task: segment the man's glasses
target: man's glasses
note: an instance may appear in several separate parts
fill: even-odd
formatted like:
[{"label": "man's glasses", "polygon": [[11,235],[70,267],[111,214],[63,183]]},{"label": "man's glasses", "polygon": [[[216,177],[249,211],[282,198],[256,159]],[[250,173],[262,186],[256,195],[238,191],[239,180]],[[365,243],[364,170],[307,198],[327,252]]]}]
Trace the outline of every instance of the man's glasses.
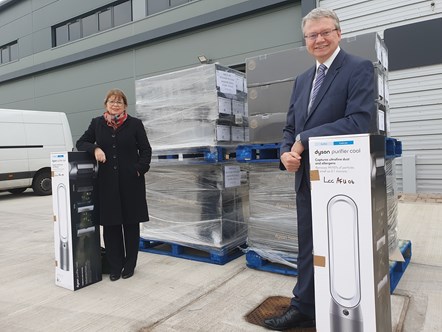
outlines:
[{"label": "man's glasses", "polygon": [[320,34],[321,36],[321,37],[325,38],[331,35],[331,33],[338,30],[337,28],[334,29],[326,30],[319,33],[312,33],[304,36],[304,38],[309,40],[311,41],[315,41]]},{"label": "man's glasses", "polygon": [[108,101],[106,102],[110,105],[113,105],[122,106],[124,103],[121,101]]}]

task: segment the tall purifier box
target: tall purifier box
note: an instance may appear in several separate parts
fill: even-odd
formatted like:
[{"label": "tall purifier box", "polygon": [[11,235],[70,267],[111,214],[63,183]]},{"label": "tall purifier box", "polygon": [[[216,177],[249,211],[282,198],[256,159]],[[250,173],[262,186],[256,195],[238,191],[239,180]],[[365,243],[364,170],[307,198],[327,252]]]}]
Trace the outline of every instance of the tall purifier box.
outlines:
[{"label": "tall purifier box", "polygon": [[313,229],[316,314],[316,331],[349,332],[380,332],[391,331],[391,312],[388,249],[388,232],[386,194],[385,153],[385,136],[362,134],[361,135],[318,137],[309,139]]},{"label": "tall purifier box", "polygon": [[97,163],[85,152],[61,152],[59,153],[51,153],[51,164],[54,230],[55,268],[55,281],[56,285],[72,290],[76,290],[102,280],[100,242],[100,231],[98,221],[97,208],[95,200],[96,192],[95,180],[97,173]]}]

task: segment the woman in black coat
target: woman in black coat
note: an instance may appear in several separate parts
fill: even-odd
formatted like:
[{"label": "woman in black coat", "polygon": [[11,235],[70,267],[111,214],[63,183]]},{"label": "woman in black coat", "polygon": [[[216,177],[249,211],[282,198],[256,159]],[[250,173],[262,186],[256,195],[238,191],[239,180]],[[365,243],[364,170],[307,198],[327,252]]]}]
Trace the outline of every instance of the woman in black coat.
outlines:
[{"label": "woman in black coat", "polygon": [[103,227],[103,235],[107,259],[110,266],[110,281],[118,280],[121,275],[124,280],[133,276],[137,260],[139,245],[140,222],[144,222],[149,220],[147,205],[144,174],[149,170],[152,151],[143,124],[139,119],[129,116],[126,111],[127,107],[127,99],[123,91],[116,89],[112,89],[107,94],[104,101],[106,111],[102,116],[94,118],[86,131],[76,143],[77,150],[91,153],[99,163],[98,178],[98,195],[100,223]]}]

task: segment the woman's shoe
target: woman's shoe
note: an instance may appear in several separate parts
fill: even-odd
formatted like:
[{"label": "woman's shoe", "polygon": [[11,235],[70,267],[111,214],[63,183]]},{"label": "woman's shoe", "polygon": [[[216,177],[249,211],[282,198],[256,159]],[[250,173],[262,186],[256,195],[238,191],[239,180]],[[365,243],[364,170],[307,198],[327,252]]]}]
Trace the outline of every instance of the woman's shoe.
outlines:
[{"label": "woman's shoe", "polygon": [[123,271],[122,276],[123,279],[127,279],[133,276],[134,275],[134,271],[126,272],[128,271]]},{"label": "woman's shoe", "polygon": [[119,274],[115,274],[111,273],[109,277],[111,281],[115,281],[119,279],[120,279],[120,275]]}]

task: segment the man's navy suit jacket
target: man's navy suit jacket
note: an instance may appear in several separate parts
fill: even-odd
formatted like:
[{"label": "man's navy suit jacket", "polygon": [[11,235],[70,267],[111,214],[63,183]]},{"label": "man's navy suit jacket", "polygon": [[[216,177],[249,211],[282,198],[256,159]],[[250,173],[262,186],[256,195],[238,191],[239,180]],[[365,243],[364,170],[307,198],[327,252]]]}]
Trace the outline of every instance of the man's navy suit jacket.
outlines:
[{"label": "man's navy suit jacket", "polygon": [[316,65],[300,75],[295,79],[288,112],[286,125],[283,131],[283,140],[281,146],[281,154],[290,150],[295,140],[296,135],[300,134],[301,141],[305,149],[302,156],[300,169],[296,172],[295,183],[296,192],[298,191],[302,180],[306,180],[310,188],[308,143],[309,137],[368,133],[371,128],[371,122],[376,113],[374,86],[374,71],[373,64],[368,60],[348,54],[341,49],[328,71],[308,114],[309,97],[316,69]]}]

